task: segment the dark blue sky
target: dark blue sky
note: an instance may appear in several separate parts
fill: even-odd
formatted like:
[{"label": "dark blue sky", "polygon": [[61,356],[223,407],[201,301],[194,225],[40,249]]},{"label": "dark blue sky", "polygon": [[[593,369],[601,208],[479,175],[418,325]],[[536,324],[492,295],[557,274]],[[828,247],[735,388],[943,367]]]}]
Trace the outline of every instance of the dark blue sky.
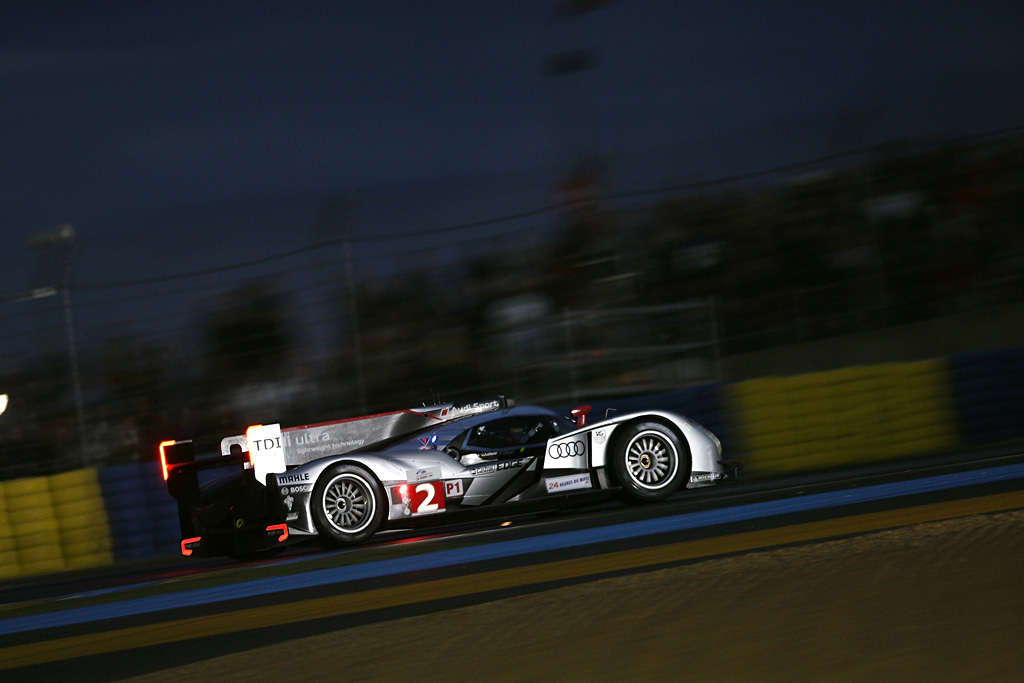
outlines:
[{"label": "dark blue sky", "polygon": [[[846,112],[871,112],[871,125],[852,141],[870,143],[907,135],[971,133],[1024,124],[1024,2],[612,2],[580,20],[554,21],[555,1],[462,2],[128,2],[6,3],[0,17],[0,297],[28,286],[26,236],[68,221],[77,227],[82,243],[77,279],[84,282],[167,274],[258,256],[310,238],[315,198],[359,193],[365,206],[357,228],[364,233],[426,229],[533,208],[545,202],[563,157],[569,118],[580,114],[586,140],[611,159],[616,189],[626,190],[740,171],[836,151],[835,120]],[[577,47],[593,47],[597,60],[578,88],[544,75],[542,65],[555,51]],[[254,211],[266,219],[263,228],[251,220]]]}]

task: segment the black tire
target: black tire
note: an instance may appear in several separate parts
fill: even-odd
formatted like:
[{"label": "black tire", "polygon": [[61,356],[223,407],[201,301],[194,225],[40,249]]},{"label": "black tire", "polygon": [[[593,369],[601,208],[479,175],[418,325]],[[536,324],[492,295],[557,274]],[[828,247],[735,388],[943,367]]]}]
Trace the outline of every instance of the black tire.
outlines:
[{"label": "black tire", "polygon": [[311,504],[314,524],[322,537],[335,545],[346,546],[362,543],[371,537],[380,527],[387,515],[387,498],[382,486],[370,472],[359,466],[340,464],[328,468],[321,473],[313,489]]},{"label": "black tire", "polygon": [[663,500],[678,489],[688,480],[690,472],[690,460],[688,450],[681,446],[677,435],[664,425],[653,421],[630,426],[617,440],[612,457],[612,469],[625,497],[632,502],[651,502]]}]

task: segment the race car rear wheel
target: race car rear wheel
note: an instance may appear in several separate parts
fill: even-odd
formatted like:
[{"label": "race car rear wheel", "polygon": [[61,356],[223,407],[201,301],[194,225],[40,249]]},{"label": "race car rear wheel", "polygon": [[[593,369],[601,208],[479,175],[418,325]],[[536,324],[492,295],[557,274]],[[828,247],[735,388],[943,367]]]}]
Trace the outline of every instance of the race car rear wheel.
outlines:
[{"label": "race car rear wheel", "polygon": [[612,459],[612,468],[626,498],[638,502],[648,502],[662,500],[679,488],[689,476],[689,455],[680,444],[678,437],[668,427],[656,422],[634,424],[618,439]]},{"label": "race car rear wheel", "polygon": [[370,538],[379,528],[386,516],[386,498],[382,486],[372,474],[361,467],[342,464],[328,468],[319,476],[312,493],[311,506],[315,525],[322,536],[338,545],[351,545],[361,543]]}]

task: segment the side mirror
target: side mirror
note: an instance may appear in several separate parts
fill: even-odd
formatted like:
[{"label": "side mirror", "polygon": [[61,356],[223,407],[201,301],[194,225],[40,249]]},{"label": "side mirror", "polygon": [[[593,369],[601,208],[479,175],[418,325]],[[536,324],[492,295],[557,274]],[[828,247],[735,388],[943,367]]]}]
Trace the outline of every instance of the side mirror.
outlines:
[{"label": "side mirror", "polygon": [[570,410],[571,415],[576,421],[576,427],[579,428],[586,426],[588,414],[592,411],[593,407],[589,404],[587,405],[578,406]]}]

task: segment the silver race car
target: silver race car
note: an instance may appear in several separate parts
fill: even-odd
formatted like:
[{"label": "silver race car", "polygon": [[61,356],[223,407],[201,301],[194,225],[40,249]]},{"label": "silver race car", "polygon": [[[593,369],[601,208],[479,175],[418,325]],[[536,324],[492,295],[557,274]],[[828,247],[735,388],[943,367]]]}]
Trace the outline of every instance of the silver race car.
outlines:
[{"label": "silver race car", "polygon": [[[423,522],[442,523],[489,510],[505,513],[574,504],[596,493],[619,493],[628,501],[640,503],[664,499],[679,488],[707,486],[738,475],[740,463],[722,459],[722,446],[713,433],[683,416],[664,411],[612,414],[596,421],[589,419],[590,406],[575,408],[569,418],[537,406],[517,406],[503,396],[493,401],[461,405],[447,404],[301,427],[257,426],[221,442],[221,457],[196,461],[189,442],[167,441],[160,448],[169,490],[179,501],[183,553],[247,555],[316,536],[335,545],[361,544],[383,528],[406,528]],[[199,484],[199,471],[222,464],[242,464],[244,474],[235,481],[220,479],[205,487]]]}]

